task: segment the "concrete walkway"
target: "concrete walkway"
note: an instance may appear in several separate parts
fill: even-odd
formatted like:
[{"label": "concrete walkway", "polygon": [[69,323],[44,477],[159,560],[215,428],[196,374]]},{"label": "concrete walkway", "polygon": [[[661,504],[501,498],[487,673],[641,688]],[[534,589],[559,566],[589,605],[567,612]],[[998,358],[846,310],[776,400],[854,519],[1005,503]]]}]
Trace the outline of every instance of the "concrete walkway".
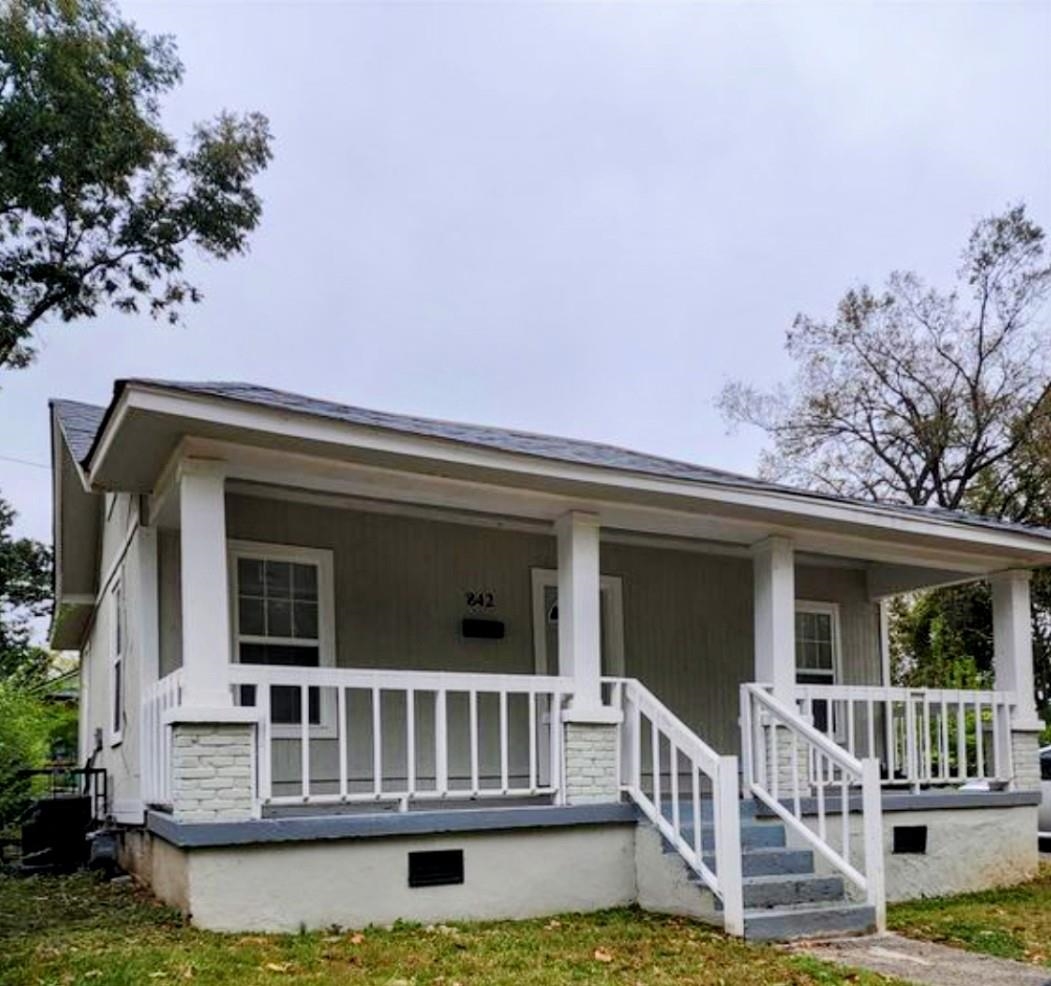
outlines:
[{"label": "concrete walkway", "polygon": [[894,934],[880,936],[801,943],[786,946],[789,950],[804,953],[827,961],[896,977],[921,986],[963,986],[973,984],[984,986],[1051,986],[1051,970],[1004,959],[981,955],[942,945],[911,940]]}]

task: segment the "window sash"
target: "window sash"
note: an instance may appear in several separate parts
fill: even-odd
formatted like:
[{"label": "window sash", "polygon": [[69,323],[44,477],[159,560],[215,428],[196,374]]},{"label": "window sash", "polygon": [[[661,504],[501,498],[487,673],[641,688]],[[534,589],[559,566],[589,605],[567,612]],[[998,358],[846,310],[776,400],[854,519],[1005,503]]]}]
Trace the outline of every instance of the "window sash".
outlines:
[{"label": "window sash", "polygon": [[[231,593],[231,622],[233,642],[233,659],[239,663],[291,667],[299,665],[298,661],[244,660],[245,648],[295,648],[313,652],[317,659],[301,666],[332,666],[335,660],[334,642],[331,553],[326,550],[283,545],[232,541],[229,546]],[[297,736],[302,724],[301,692],[298,686],[270,686],[271,720],[278,735]],[[335,713],[333,697],[312,686],[308,692],[308,723],[313,731],[325,731],[333,726]],[[270,614],[267,607],[272,602],[286,605],[288,612],[287,633],[268,634]],[[263,632],[242,633],[242,600],[262,606],[262,621],[252,628]],[[296,606],[313,609],[307,624],[314,634],[297,636]],[[255,704],[257,687],[241,686],[238,694],[241,704]],[[242,562],[259,562],[256,571],[247,573]],[[242,576],[251,574],[246,592],[242,590]],[[271,563],[275,568],[273,581],[267,581]]]}]

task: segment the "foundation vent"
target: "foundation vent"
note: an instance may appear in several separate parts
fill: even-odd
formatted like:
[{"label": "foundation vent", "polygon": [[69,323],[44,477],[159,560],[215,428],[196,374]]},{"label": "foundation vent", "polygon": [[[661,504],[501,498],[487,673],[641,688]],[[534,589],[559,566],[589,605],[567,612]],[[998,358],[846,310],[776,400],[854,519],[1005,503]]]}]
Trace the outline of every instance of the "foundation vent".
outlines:
[{"label": "foundation vent", "polygon": [[894,826],[893,831],[893,854],[926,854],[927,846],[928,828],[924,825],[918,826]]},{"label": "foundation vent", "polygon": [[414,851],[408,854],[408,882],[410,888],[464,884],[464,861],[463,850]]}]

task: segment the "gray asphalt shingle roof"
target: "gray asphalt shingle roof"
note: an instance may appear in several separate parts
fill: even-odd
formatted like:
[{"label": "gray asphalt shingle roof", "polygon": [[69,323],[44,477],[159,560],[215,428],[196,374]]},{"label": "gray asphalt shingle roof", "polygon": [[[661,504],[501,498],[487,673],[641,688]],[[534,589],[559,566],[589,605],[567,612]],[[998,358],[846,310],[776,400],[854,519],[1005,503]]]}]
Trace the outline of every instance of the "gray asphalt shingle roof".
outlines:
[{"label": "gray asphalt shingle roof", "polygon": [[[901,516],[935,518],[963,525],[1015,530],[1051,540],[1051,531],[937,507],[874,503],[789,487],[751,477],[668,458],[646,454],[608,444],[371,410],[241,382],[195,382],[134,378],[115,382],[114,404],[127,385],[148,386],[176,392],[218,398],[286,412],[298,413],[356,425],[564,462],[608,468],[638,474],[857,506]],[[52,402],[73,453],[84,463],[93,451],[95,437],[105,422],[108,409],[72,401],[56,400]]]},{"label": "gray asphalt shingle roof", "polygon": [[105,408],[72,400],[54,399],[50,402],[74,458],[79,462],[84,462],[89,454],[106,412]]}]

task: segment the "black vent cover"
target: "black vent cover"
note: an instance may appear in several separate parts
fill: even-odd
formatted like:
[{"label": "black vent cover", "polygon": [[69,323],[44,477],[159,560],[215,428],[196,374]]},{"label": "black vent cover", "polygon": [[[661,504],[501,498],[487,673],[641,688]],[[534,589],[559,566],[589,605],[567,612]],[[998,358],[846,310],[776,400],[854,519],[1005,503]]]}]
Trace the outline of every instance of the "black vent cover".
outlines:
[{"label": "black vent cover", "polygon": [[918,826],[894,826],[893,831],[893,854],[926,854],[927,850],[928,828],[924,825]]},{"label": "black vent cover", "polygon": [[421,887],[464,884],[464,861],[463,850],[413,851],[408,854],[408,882],[410,887]]}]

